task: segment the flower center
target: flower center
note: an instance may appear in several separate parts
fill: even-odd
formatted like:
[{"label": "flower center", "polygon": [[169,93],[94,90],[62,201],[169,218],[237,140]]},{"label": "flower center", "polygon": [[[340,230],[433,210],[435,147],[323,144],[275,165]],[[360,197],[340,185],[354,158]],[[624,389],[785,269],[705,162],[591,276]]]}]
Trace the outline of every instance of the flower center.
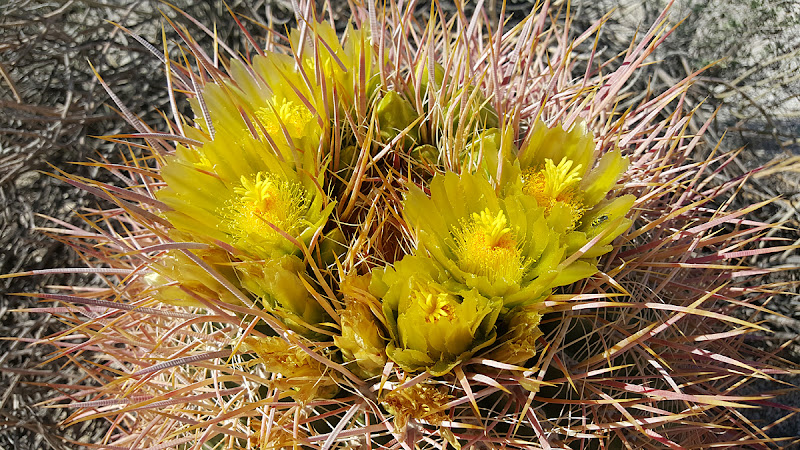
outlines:
[{"label": "flower center", "polygon": [[285,127],[288,133],[293,139],[297,139],[301,138],[305,135],[304,131],[306,126],[313,118],[312,113],[303,105],[298,105],[290,100],[280,99],[274,101],[272,107],[264,107],[257,110],[255,115],[268,134],[274,139],[277,136],[283,136],[283,127]]},{"label": "flower center", "polygon": [[581,218],[584,211],[583,204],[577,189],[577,185],[581,180],[580,171],[582,167],[581,163],[573,167],[573,162],[565,157],[556,166],[551,159],[545,159],[544,167],[537,169],[528,169],[523,175],[523,192],[534,197],[539,204],[548,214],[556,203],[562,203],[568,207],[573,218],[573,227]]},{"label": "flower center", "polygon": [[528,265],[521,253],[517,242],[507,222],[506,216],[502,210],[494,216],[488,208],[479,214],[474,212],[468,222],[462,224],[461,228],[454,231],[456,246],[455,251],[460,269],[473,274],[485,276],[493,283],[499,280],[504,280],[510,283],[519,283]]},{"label": "flower center", "polygon": [[442,292],[438,293],[419,291],[416,292],[417,301],[425,314],[425,320],[429,323],[434,323],[443,318],[448,318],[452,317],[453,311],[452,301],[449,298],[449,294]]},{"label": "flower center", "polygon": [[274,225],[290,235],[295,235],[302,225],[302,220],[308,208],[309,204],[307,193],[300,185],[284,180],[278,179],[275,175],[262,172],[258,172],[254,178],[250,178],[242,176],[240,180],[241,186],[233,188],[234,193],[239,196],[230,203],[226,216],[230,219],[228,224],[229,230],[237,239],[241,243],[258,244],[259,240],[274,238],[280,234],[270,224]]}]

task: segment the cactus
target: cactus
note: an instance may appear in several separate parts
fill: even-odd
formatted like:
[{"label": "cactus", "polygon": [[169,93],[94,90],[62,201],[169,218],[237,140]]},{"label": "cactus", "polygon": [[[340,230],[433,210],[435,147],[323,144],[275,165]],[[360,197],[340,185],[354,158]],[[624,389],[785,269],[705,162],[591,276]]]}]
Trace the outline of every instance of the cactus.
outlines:
[{"label": "cactus", "polygon": [[[166,63],[172,96],[187,95],[193,114],[165,113],[165,131],[155,132],[118,104],[137,132],[109,138],[126,143],[124,164],[102,164],[121,184],[56,175],[113,203],[87,217],[92,231],[62,235],[105,279],[108,287],[83,293],[37,294],[66,306],[52,309],[74,328],[49,341],[89,375],[86,382],[52,404],[75,409],[67,423],[103,418],[112,423],[102,448],[633,448],[767,445],[769,439],[753,424],[740,418],[738,409],[763,403],[764,397],[738,395],[741,384],[782,372],[777,359],[750,350],[743,337],[764,328],[743,316],[768,289],[757,285],[740,258],[774,250],[749,250],[772,225],[743,219],[761,204],[734,211],[727,202],[745,179],[716,181],[715,168],[730,161],[730,154],[692,160],[698,141],[684,126],[691,115],[680,103],[696,74],[660,94],[619,111],[624,87],[670,30],[664,15],[617,62],[592,60],[578,73],[573,49],[603,27],[601,22],[574,41],[563,40],[570,23],[549,22],[547,3],[514,27],[488,23],[480,11],[421,23],[395,7],[379,11],[353,6],[352,22],[342,37],[301,5],[300,28],[261,47],[253,41],[253,57],[231,53],[214,60],[183,31],[185,58]],[[102,356],[98,362],[81,361],[84,350]]]}]

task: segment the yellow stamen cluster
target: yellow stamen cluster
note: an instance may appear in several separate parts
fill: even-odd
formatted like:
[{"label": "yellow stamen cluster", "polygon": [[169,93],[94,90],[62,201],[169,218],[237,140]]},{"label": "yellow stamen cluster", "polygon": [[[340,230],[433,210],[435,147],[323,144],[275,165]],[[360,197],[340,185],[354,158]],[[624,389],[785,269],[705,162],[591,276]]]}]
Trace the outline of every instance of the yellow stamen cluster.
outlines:
[{"label": "yellow stamen cluster", "polygon": [[278,234],[271,225],[275,226],[292,236],[302,226],[304,217],[309,205],[307,192],[300,186],[287,180],[279,180],[276,176],[259,171],[254,178],[241,177],[240,182],[242,186],[234,188],[234,193],[240,197],[233,200],[227,209],[228,220],[226,224],[229,232],[241,240],[246,240],[257,236],[268,238]]},{"label": "yellow stamen cluster", "polygon": [[426,316],[426,322],[430,323],[435,322],[443,318],[451,318],[453,313],[452,305],[448,294],[443,292],[438,293],[421,291],[417,291],[415,294],[420,305]]},{"label": "yellow stamen cluster", "polygon": [[[283,136],[283,132],[284,126],[288,133],[293,139],[302,137],[307,124],[314,118],[312,114],[305,105],[299,105],[290,100],[276,100],[272,106],[264,107],[257,110],[255,115],[267,134],[274,139],[279,136]],[[262,131],[258,129],[259,133]]]},{"label": "yellow stamen cluster", "polygon": [[544,167],[538,169],[529,169],[523,175],[523,192],[534,197],[539,205],[549,212],[556,203],[562,203],[569,208],[573,218],[573,224],[577,224],[583,215],[584,207],[577,189],[577,185],[582,179],[581,175],[582,164],[578,164],[573,167],[573,162],[565,157],[557,165],[550,159],[545,159]]},{"label": "yellow stamen cluster", "polygon": [[519,246],[507,222],[507,219],[502,209],[494,216],[488,208],[479,214],[473,213],[470,220],[454,231],[454,236],[456,244],[455,253],[457,257],[459,266],[462,270],[476,275],[485,276],[493,283],[499,280],[504,280],[510,283],[519,283],[528,265],[521,253]]}]

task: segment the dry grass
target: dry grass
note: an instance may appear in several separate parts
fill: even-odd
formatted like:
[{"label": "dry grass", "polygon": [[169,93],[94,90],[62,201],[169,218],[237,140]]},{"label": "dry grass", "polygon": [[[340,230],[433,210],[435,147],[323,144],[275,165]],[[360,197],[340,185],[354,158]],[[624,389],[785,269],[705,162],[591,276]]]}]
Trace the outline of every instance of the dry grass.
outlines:
[{"label": "dry grass", "polygon": [[[0,274],[56,267],[73,267],[82,264],[76,254],[33,229],[45,223],[36,214],[46,214],[69,223],[81,223],[74,215],[76,210],[98,204],[95,198],[38,171],[51,172],[50,164],[84,176],[103,176],[94,168],[70,164],[100,155],[116,159],[114,147],[92,137],[128,130],[124,120],[107,104],[108,98],[90,68],[89,61],[129,106],[149,121],[158,120],[157,110],[165,107],[167,100],[162,77],[141,61],[149,59],[146,49],[106,21],[111,20],[156,40],[161,22],[158,1],[124,1],[109,3],[86,1],[51,2],[24,0],[13,0],[0,3],[0,204]],[[51,389],[31,383],[69,383],[80,379],[83,375],[58,363],[38,364],[48,359],[48,350],[43,347],[28,347],[21,342],[2,341],[0,415],[0,448],[36,449],[64,447],[63,437],[76,440],[95,441],[106,426],[103,422],[90,423],[65,431],[56,424],[66,416],[61,411],[36,409],[35,404],[53,395]],[[11,310],[32,305],[30,299],[8,295],[12,293],[41,291],[48,285],[94,285],[98,280],[82,274],[51,274],[33,278],[13,278],[0,281],[0,335],[36,339],[64,329],[56,318]],[[190,9],[195,16],[209,23],[218,21],[220,36],[237,42],[236,28],[223,5],[199,4]],[[239,13],[263,17],[264,3],[229,2]],[[285,7],[272,6],[273,22],[279,23],[292,16]]]}]

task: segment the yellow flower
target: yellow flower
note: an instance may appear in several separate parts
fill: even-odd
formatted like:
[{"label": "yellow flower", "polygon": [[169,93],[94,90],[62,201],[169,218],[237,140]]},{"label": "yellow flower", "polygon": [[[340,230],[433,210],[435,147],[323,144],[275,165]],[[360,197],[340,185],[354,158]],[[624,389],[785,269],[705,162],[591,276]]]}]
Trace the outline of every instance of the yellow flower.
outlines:
[{"label": "yellow flower", "polygon": [[[221,76],[203,86],[199,95],[190,101],[196,117],[194,127],[184,126],[185,137],[199,141],[197,145],[179,145],[175,154],[166,156],[161,172],[166,185],[155,196],[170,209],[161,212],[177,232],[190,236],[189,240],[211,244],[231,252],[232,268],[225,275],[228,280],[242,286],[290,328],[308,336],[316,336],[314,329],[328,318],[320,304],[306,289],[313,284],[307,275],[302,247],[308,247],[327,223],[335,204],[324,191],[326,170],[332,156],[326,154],[334,117],[342,117],[342,110],[353,108],[357,91],[359,95],[374,74],[374,58],[368,33],[349,29],[344,44],[340,44],[335,31],[328,23],[310,23],[311,32],[302,43],[298,32],[290,34],[293,56],[271,52],[253,57],[251,62],[232,61],[228,77]],[[181,262],[197,282],[190,287],[197,292],[220,291],[214,281]],[[174,290],[169,295],[177,302],[192,304]],[[327,259],[331,258],[332,243],[325,239]]]},{"label": "yellow flower", "polygon": [[162,213],[178,230],[190,234],[202,242],[223,242],[254,258],[269,258],[275,255],[298,252],[290,240],[280,237],[285,234],[308,245],[311,238],[326,221],[334,203],[321,191],[329,155],[325,154],[335,108],[352,108],[356,92],[361,90],[373,75],[374,58],[368,33],[349,29],[344,44],[340,44],[334,30],[329,24],[317,23],[305,42],[301,43],[299,32],[292,33],[292,46],[300,61],[291,56],[272,52],[255,56],[249,65],[237,60],[231,63],[230,78],[204,84],[200,98],[191,99],[197,126],[184,128],[185,136],[202,143],[196,146],[179,145],[174,155],[167,156],[162,172],[166,186],[155,195],[171,209]]},{"label": "yellow flower", "polygon": [[[193,160],[185,156],[192,153],[184,147],[161,171],[168,186],[156,193],[156,197],[173,209],[163,213],[176,229],[201,242],[222,242],[234,247],[253,258],[268,258],[292,253],[299,254],[299,250],[289,237],[308,245],[315,232],[325,224],[334,204],[319,189],[322,175],[313,178],[306,172],[296,172],[286,163],[269,153],[254,154],[249,147],[240,145],[226,148],[230,159],[241,158],[234,166],[250,160],[250,164],[235,171],[225,164],[214,163],[215,172],[199,168]],[[212,151],[222,152],[223,142],[213,141],[204,146],[205,156],[211,155]]]},{"label": "yellow flower", "polygon": [[567,231],[566,241],[568,253],[572,254],[606,229],[606,235],[586,253],[583,258],[593,258],[611,251],[610,243],[630,226],[630,220],[624,217],[634,203],[634,197],[629,195],[607,200],[606,195],[612,190],[628,166],[628,159],[622,157],[619,150],[608,151],[596,161],[594,137],[583,121],[578,121],[567,131],[560,125],[549,128],[539,119],[526,139],[527,144],[519,151],[518,160],[522,192],[536,199],[537,204],[544,208],[549,222],[554,229]]},{"label": "yellow flower", "polygon": [[476,289],[486,298],[501,297],[507,309],[540,301],[551,293],[553,287],[570,283],[593,274],[597,268],[583,261],[566,267],[560,267],[566,256],[566,245],[562,240],[563,232],[554,231],[544,214],[545,210],[531,197],[517,192],[500,198],[483,174],[447,174],[434,176],[430,184],[430,197],[416,187],[410,190],[405,203],[405,211],[409,225],[417,233],[418,243],[417,255],[430,255],[448,274],[454,289]]},{"label": "yellow flower", "polygon": [[503,305],[502,298],[489,299],[482,296],[474,289],[451,290],[446,287],[447,275],[440,270],[431,259],[411,255],[407,255],[393,267],[388,267],[380,271],[374,269],[370,290],[375,296],[381,299],[391,338],[386,350],[388,356],[403,369],[410,372],[425,370],[436,376],[444,374],[479,350],[491,344],[496,336],[495,323]]}]

